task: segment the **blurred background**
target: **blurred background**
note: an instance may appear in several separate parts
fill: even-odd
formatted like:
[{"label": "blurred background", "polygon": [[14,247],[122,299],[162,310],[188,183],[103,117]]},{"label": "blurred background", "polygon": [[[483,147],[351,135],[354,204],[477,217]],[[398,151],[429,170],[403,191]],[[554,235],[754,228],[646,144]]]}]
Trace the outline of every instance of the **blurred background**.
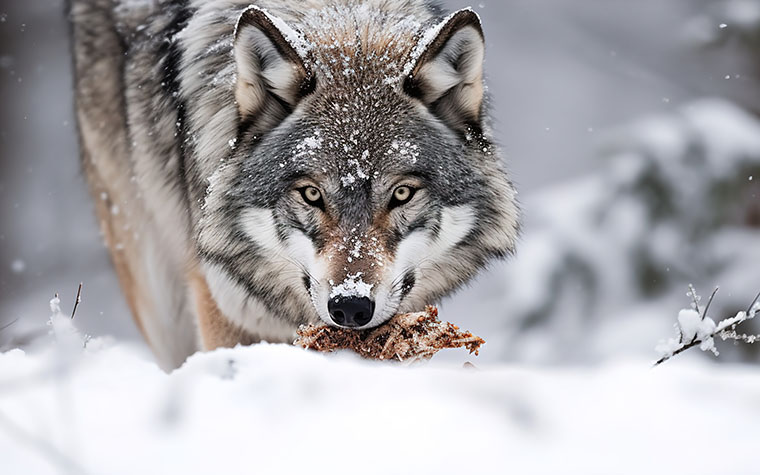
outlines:
[{"label": "blurred background", "polygon": [[[494,266],[465,290],[444,302],[441,315],[487,339],[480,361],[593,362],[633,355],[655,356],[654,345],[671,334],[678,310],[689,305],[686,284],[693,283],[706,298],[716,285],[722,287],[710,311],[716,321],[748,305],[760,287],[760,77],[760,0],[606,0],[492,0],[471,4],[482,17],[487,40],[486,68],[496,137],[517,183],[526,218],[523,237],[515,259]],[[62,0],[1,0],[0,5],[0,329],[0,349],[27,344],[46,330],[48,302],[56,291],[70,311],[79,281],[85,285],[77,314],[78,326],[86,333],[139,341],[100,237],[80,169],[73,111],[69,48]],[[722,345],[721,361],[757,359],[753,346]],[[471,5],[465,1],[446,0],[446,6],[453,9]]]}]

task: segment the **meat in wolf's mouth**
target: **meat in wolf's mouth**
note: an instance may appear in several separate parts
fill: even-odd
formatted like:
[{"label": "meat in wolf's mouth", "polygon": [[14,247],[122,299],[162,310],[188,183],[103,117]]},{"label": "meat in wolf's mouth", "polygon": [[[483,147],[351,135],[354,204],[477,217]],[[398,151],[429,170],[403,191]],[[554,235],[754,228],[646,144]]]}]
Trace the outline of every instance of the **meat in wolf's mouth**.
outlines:
[{"label": "meat in wolf's mouth", "polygon": [[294,345],[323,352],[330,352],[343,349],[350,349],[367,359],[394,360],[410,362],[429,359],[442,349],[464,347],[477,355],[480,346],[485,343],[483,339],[461,330],[456,325],[438,320],[438,308],[428,305],[423,312],[398,314],[379,327],[363,330],[356,330],[320,325],[309,325],[300,327]]}]

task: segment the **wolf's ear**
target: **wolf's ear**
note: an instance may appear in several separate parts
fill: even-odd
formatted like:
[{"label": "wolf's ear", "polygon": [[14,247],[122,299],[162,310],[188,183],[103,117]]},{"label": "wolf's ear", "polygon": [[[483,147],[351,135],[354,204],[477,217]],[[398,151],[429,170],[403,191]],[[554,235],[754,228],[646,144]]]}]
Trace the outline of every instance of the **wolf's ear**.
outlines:
[{"label": "wolf's ear", "polygon": [[308,53],[308,46],[302,35],[291,28],[282,20],[255,6],[250,6],[240,16],[234,32],[234,53],[237,69],[235,96],[241,116],[244,120],[256,116],[268,122],[262,126],[273,126],[289,114],[301,98],[314,89],[314,78],[303,57]]},{"label": "wolf's ear", "polygon": [[463,9],[454,13],[426,32],[413,51],[412,56],[417,58],[411,71],[404,81],[404,90],[410,95],[417,98],[429,107],[434,114],[452,128],[462,131],[469,125],[476,125],[480,123],[483,98],[483,62],[485,49],[483,32],[478,15],[470,9]]}]

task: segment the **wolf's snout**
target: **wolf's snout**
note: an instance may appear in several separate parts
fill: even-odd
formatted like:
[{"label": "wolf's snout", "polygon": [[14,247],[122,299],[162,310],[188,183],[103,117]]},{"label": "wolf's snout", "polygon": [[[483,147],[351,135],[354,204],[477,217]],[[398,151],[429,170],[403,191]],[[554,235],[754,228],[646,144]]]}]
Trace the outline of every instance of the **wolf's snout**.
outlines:
[{"label": "wolf's snout", "polygon": [[328,311],[333,321],[338,325],[351,328],[364,326],[371,321],[374,312],[375,302],[366,297],[337,297],[329,300],[328,305]]}]

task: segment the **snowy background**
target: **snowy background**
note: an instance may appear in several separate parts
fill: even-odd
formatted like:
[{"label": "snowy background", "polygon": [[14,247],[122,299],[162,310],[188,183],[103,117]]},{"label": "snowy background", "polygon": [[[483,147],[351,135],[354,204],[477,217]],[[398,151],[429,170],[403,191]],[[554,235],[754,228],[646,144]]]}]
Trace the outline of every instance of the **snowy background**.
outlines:
[{"label": "snowy background", "polygon": [[[482,15],[487,41],[487,71],[497,136],[520,192],[527,220],[516,259],[494,266],[469,288],[444,302],[440,314],[487,340],[477,360],[458,353],[442,354],[426,367],[392,368],[358,362],[349,356],[327,358],[273,345],[197,356],[184,368],[166,377],[153,365],[128,313],[98,233],[78,164],[66,26],[60,0],[0,1],[0,6],[0,328],[0,350],[23,347],[0,356],[0,474],[7,459],[17,474],[64,470],[74,473],[133,473],[150,459],[156,474],[174,468],[240,467],[242,463],[282,468],[282,458],[302,468],[319,459],[331,473],[345,473],[358,464],[368,473],[451,472],[470,467],[480,472],[557,473],[757,473],[739,457],[710,458],[691,456],[706,453],[752,453],[752,431],[760,420],[760,347],[718,342],[719,359],[693,349],[651,372],[657,342],[671,336],[678,310],[688,306],[687,283],[694,283],[705,298],[716,285],[722,287],[710,311],[716,321],[747,307],[760,284],[760,0],[597,1],[593,0],[483,1],[471,5]],[[84,353],[51,343],[48,302],[56,291],[68,313],[80,280],[85,284],[76,322],[79,331],[97,337]],[[368,467],[366,456],[379,447],[397,452],[407,468],[395,471],[392,456]],[[205,460],[183,449],[205,443],[223,460]],[[453,460],[438,460],[436,450],[458,447]],[[474,361],[482,370],[470,373],[460,369],[462,360]],[[119,444],[133,446],[136,459],[127,460]],[[470,3],[448,0],[446,6],[460,8]],[[760,333],[758,322],[748,322],[746,330]],[[158,461],[157,453],[183,456]]]}]

